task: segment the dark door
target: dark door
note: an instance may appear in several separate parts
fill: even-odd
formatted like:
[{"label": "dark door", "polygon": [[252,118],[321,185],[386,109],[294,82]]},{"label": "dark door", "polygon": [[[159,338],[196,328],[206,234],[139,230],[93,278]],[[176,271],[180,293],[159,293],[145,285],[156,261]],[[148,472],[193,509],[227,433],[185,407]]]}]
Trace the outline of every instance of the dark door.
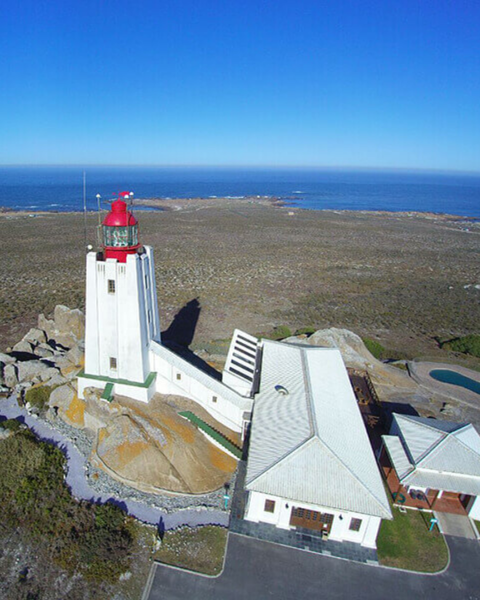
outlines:
[{"label": "dark door", "polygon": [[290,525],[292,526],[306,528],[314,530],[323,531],[330,533],[333,521],[333,515],[326,513],[321,513],[316,511],[300,508],[293,507],[291,512]]}]

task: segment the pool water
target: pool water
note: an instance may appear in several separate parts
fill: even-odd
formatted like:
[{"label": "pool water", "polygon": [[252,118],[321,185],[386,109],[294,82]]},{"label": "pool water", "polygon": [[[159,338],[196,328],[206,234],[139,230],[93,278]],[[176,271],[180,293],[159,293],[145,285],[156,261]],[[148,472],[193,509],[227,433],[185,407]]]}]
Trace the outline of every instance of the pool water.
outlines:
[{"label": "pool water", "polygon": [[480,395],[480,383],[470,378],[460,374],[454,371],[443,369],[434,369],[429,373],[432,378],[443,383],[446,383],[459,386],[474,392]]}]

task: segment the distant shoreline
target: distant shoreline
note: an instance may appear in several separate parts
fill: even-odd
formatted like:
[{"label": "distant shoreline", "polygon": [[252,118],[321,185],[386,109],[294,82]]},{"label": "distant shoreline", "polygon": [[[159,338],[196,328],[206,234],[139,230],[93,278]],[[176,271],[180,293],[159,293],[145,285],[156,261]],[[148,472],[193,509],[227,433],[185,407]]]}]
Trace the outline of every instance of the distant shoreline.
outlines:
[{"label": "distant shoreline", "polygon": [[[393,216],[403,218],[409,218],[416,217],[428,219],[472,223],[480,223],[480,217],[472,216],[465,216],[431,211],[379,210],[324,208],[307,208],[295,205],[292,201],[296,197],[258,196],[228,196],[222,197],[211,196],[207,197],[177,198],[163,198],[159,197],[143,198],[137,198],[133,201],[132,210],[144,212],[160,212],[185,211],[226,207],[239,207],[253,204],[276,209],[283,209],[291,214],[300,211],[304,213],[312,212],[317,213],[322,212],[343,215],[352,215]],[[68,210],[62,211],[57,209],[47,210],[32,210],[0,206],[0,219],[21,217],[30,218],[41,216],[83,214],[83,210]],[[87,209],[87,214],[91,215],[97,213],[97,210]],[[102,206],[102,212],[106,212],[106,208]]]}]

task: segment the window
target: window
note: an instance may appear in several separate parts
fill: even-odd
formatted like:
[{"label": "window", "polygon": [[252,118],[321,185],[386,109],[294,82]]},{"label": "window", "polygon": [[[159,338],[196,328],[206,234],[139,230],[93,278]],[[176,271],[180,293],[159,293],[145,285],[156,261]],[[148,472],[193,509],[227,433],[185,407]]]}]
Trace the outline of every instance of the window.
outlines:
[{"label": "window", "polygon": [[148,313],[148,322],[150,325],[151,321],[151,311],[149,308]]},{"label": "window", "polygon": [[182,374],[178,373],[177,372],[176,377],[177,380],[181,380],[181,375]]},{"label": "window", "polygon": [[148,275],[145,275],[145,284],[147,290],[149,287],[149,282]]},{"label": "window", "polygon": [[217,402],[217,396],[212,396],[212,402],[215,403]]},{"label": "window", "polygon": [[357,518],[352,518],[350,522],[349,530],[358,532],[360,529],[362,522],[362,520]]},{"label": "window", "polygon": [[113,294],[115,293],[115,280],[108,279],[108,293]]},{"label": "window", "polygon": [[117,370],[117,359],[114,357],[110,357],[110,369],[113,370]]},{"label": "window", "polygon": [[266,512],[273,513],[275,509],[275,501],[267,499],[265,502],[264,511]]}]

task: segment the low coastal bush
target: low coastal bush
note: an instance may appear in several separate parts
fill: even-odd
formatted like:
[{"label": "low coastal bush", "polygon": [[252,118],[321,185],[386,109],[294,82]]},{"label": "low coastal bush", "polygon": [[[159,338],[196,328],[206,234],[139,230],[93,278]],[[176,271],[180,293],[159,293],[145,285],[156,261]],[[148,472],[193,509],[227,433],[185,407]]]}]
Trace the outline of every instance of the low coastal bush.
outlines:
[{"label": "low coastal bush", "polygon": [[363,342],[368,350],[376,359],[381,360],[385,357],[385,349],[378,341],[367,338],[363,338]]},{"label": "low coastal bush", "polygon": [[280,325],[280,326],[275,327],[271,336],[271,339],[276,340],[281,340],[292,336],[292,332],[291,331],[288,327],[284,325]]},{"label": "low coastal bush", "polygon": [[445,349],[470,355],[480,358],[480,334],[472,334],[466,336],[455,338],[442,343],[441,347]]},{"label": "low coastal bush", "polygon": [[7,420],[0,422],[0,426],[1,428],[15,432],[20,430],[21,426],[21,424],[18,420],[14,419],[7,419]]},{"label": "low coastal bush", "polygon": [[50,395],[54,388],[49,386],[39,386],[28,389],[25,395],[25,402],[27,402],[31,405],[39,409],[43,409],[48,402]]},{"label": "low coastal bush", "polygon": [[3,459],[0,463],[0,504],[2,508],[2,522],[5,527],[23,532],[26,540],[31,539],[48,545],[54,562],[71,574],[75,572],[94,582],[115,582],[121,574],[129,569],[131,555],[135,540],[133,521],[119,508],[111,504],[99,505],[88,502],[78,502],[71,495],[64,481],[65,458],[62,452],[54,445],[39,441],[29,430],[21,430],[0,443],[0,449]]},{"label": "low coastal bush", "polygon": [[294,332],[296,336],[301,335],[311,335],[316,332],[316,331],[315,327],[305,327],[298,329]]}]

